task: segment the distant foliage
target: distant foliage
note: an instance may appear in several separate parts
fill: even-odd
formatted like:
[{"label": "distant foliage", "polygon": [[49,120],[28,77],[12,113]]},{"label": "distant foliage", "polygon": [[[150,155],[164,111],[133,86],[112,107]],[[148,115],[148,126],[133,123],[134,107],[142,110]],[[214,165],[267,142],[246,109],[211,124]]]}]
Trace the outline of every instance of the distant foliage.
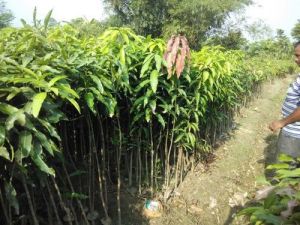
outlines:
[{"label": "distant foliage", "polygon": [[14,18],[13,14],[12,13],[9,9],[6,8],[6,6],[5,2],[1,0],[0,3],[0,29],[5,27],[9,26]]},{"label": "distant foliage", "polygon": [[185,35],[189,41],[191,49],[199,49],[211,30],[217,28],[221,28],[230,12],[235,12],[247,5],[251,4],[251,0],[221,0],[217,1],[211,0],[204,1],[194,0],[158,0],[154,1],[146,0],[105,0],[108,6],[122,22],[122,25],[131,27],[136,32],[141,35],[152,35],[152,37],[163,37],[166,39],[175,33],[181,33]]},{"label": "distant foliage", "polygon": [[292,36],[295,40],[300,41],[300,20],[298,20],[296,24],[294,26],[291,33]]}]

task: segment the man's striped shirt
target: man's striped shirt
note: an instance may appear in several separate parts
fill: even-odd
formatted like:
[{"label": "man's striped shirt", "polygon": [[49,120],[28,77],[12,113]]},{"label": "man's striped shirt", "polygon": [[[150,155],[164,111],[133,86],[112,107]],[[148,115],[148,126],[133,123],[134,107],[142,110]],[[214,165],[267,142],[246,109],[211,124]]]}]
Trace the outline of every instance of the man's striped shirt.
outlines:
[{"label": "man's striped shirt", "polygon": [[[296,108],[300,106],[300,74],[299,74],[295,81],[291,84],[287,91],[287,94],[282,107],[282,111],[283,117],[286,117],[290,115]],[[300,122],[295,122],[285,126],[282,130],[283,130],[283,132],[290,136],[297,138],[300,138]]]}]

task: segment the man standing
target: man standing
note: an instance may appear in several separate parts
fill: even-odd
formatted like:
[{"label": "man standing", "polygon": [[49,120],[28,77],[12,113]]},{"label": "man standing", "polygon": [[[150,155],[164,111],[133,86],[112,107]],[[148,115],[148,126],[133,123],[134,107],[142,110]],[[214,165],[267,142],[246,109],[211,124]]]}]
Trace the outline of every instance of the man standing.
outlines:
[{"label": "man standing", "polygon": [[[288,89],[286,98],[285,99],[282,108],[283,119],[274,121],[269,125],[269,129],[274,132],[281,129],[278,139],[277,145],[279,153],[283,153],[289,155],[293,157],[300,157],[300,73],[293,83],[292,83]],[[295,61],[298,66],[300,66],[300,41],[294,44],[295,52]]]}]

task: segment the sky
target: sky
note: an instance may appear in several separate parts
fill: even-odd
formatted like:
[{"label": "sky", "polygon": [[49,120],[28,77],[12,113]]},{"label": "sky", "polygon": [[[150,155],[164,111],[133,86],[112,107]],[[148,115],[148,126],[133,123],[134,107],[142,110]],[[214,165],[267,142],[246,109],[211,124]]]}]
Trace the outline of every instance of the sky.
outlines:
[{"label": "sky", "polygon": [[[74,18],[80,17],[84,17],[89,20],[93,18],[100,20],[104,19],[107,14],[104,8],[102,0],[86,0],[82,1],[76,0],[6,0],[6,7],[11,10],[16,18],[13,22],[13,26],[21,26],[20,18],[24,18],[27,23],[32,22],[32,15],[34,7],[37,6],[37,18],[43,19],[48,12],[53,8],[53,12],[52,16],[58,21],[69,21]],[[271,27],[274,31],[279,28],[284,30],[286,34],[290,36],[291,30],[300,18],[300,0],[254,0],[255,5],[248,7],[245,13],[247,18],[247,21],[252,22],[260,20]]]},{"label": "sky", "polygon": [[246,12],[246,16],[249,18],[248,21],[262,20],[266,24],[270,26],[272,30],[276,31],[276,29],[283,29],[288,36],[290,36],[291,31],[294,26],[300,18],[300,0],[254,0],[255,4],[247,8]]},{"label": "sky", "polygon": [[13,13],[16,18],[13,22],[13,26],[21,26],[20,18],[22,18],[28,23],[32,22],[34,7],[37,7],[37,19],[43,19],[50,10],[53,9],[52,16],[54,18],[58,21],[69,21],[74,18],[83,17],[90,20],[94,18],[100,20],[105,18],[105,14],[103,4],[101,0],[86,0],[82,1],[78,0],[4,0],[6,3],[6,8],[10,9]]}]

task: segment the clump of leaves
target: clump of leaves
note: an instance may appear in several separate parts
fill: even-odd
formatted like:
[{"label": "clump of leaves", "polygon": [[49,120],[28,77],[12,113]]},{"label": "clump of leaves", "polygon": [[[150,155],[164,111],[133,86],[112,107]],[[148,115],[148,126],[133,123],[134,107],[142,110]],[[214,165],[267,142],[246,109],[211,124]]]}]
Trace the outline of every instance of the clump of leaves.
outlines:
[{"label": "clump of leaves", "polygon": [[175,68],[177,77],[178,79],[183,71],[185,64],[185,60],[186,58],[190,59],[190,49],[188,43],[188,42],[185,36],[179,35],[177,36],[173,35],[169,40],[167,43],[167,49],[164,55],[164,59],[165,59],[167,63],[168,79],[172,76],[174,70]]},{"label": "clump of leaves", "polygon": [[256,224],[267,225],[271,224],[276,225],[292,225],[299,224],[300,218],[300,157],[295,158],[285,155],[280,155],[278,163],[268,166],[267,169],[275,170],[274,180],[275,184],[271,185],[268,181],[264,181],[268,185],[256,193],[255,201],[255,205],[241,210],[238,215],[246,215],[249,219],[251,224]]}]

